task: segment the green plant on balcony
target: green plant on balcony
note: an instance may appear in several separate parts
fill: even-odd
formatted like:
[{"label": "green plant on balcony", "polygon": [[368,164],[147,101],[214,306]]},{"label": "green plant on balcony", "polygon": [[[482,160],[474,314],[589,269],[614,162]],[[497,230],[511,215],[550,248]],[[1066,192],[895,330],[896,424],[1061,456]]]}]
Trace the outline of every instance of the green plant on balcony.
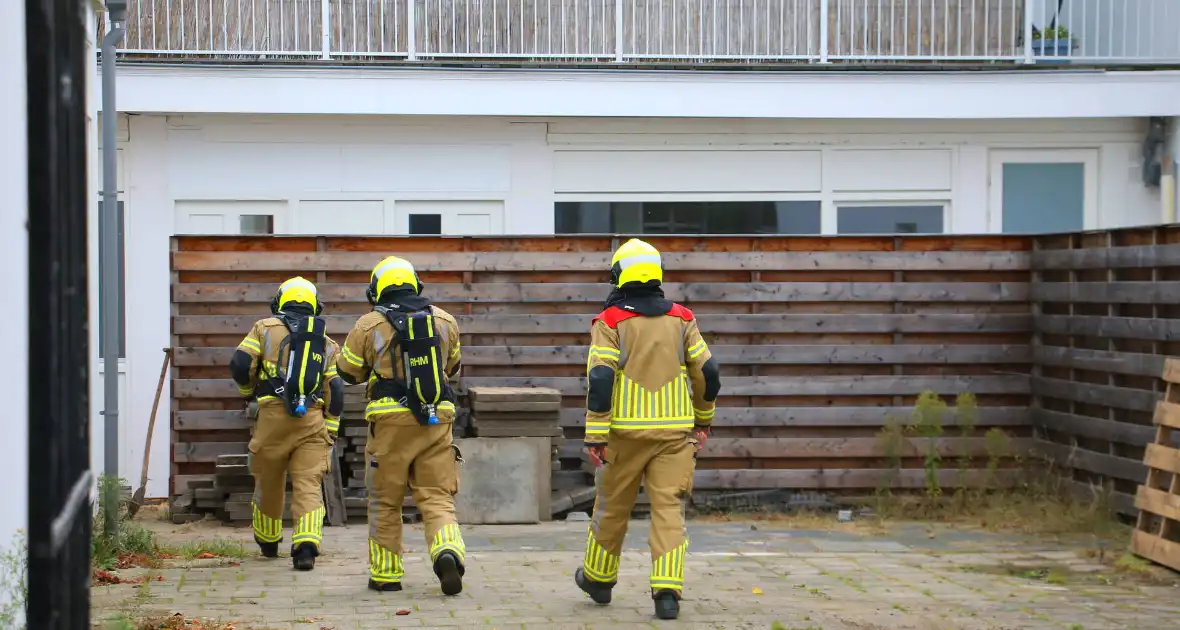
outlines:
[{"label": "green plant on balcony", "polygon": [[1056,58],[1071,56],[1076,44],[1071,32],[1067,28],[1060,26],[1055,26],[1040,30],[1034,30],[1032,40],[1030,44],[1034,55],[1039,57]]},{"label": "green plant on balcony", "polygon": [[1056,40],[1069,41],[1072,37],[1071,33],[1066,27],[1060,26],[1056,26],[1040,30],[1034,30],[1033,35],[1033,40]]}]

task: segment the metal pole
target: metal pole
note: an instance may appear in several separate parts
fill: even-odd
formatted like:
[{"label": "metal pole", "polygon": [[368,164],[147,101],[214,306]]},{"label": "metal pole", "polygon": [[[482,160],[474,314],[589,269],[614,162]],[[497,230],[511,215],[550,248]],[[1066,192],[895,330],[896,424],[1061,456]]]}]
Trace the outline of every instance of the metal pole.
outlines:
[{"label": "metal pole", "polygon": [[407,56],[409,61],[415,61],[417,58],[416,33],[416,14],[415,7],[417,0],[408,0],[406,4],[407,28]]},{"label": "metal pole", "polygon": [[102,212],[100,218],[102,241],[99,273],[103,279],[100,301],[102,343],[104,348],[103,364],[104,374],[104,472],[107,477],[107,488],[112,496],[104,497],[104,532],[112,537],[117,526],[118,493],[121,489],[117,481],[119,475],[118,452],[118,365],[120,342],[119,304],[121,300],[120,278],[118,273],[120,236],[118,232],[119,216],[117,185],[116,133],[117,127],[115,65],[116,47],[125,32],[125,3],[108,2],[108,20],[112,28],[102,39],[102,148],[103,170]]},{"label": "metal pole", "polygon": [[321,0],[321,60],[331,60],[331,5],[330,0]]},{"label": "metal pole", "polygon": [[821,0],[820,5],[820,18],[819,31],[820,39],[819,46],[820,58],[819,63],[824,64],[830,63],[829,58],[829,13],[830,9],[829,4],[829,0]]},{"label": "metal pole", "polygon": [[624,4],[623,0],[616,0],[615,5],[615,61],[621,64],[624,60]]},{"label": "metal pole", "polygon": [[1024,14],[1023,47],[1023,58],[1021,63],[1026,64],[1035,64],[1033,47],[1034,19],[1032,2],[1026,2]]}]

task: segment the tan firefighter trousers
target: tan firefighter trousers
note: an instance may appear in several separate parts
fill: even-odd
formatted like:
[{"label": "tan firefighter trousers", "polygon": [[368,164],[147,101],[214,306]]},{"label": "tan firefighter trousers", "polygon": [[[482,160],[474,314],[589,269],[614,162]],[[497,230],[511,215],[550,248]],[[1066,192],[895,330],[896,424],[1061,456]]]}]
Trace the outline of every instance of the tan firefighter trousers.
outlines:
[{"label": "tan firefighter trousers", "polygon": [[691,492],[695,463],[694,457],[696,440],[688,436],[665,439],[637,439],[612,432],[608,439],[604,467],[596,477],[597,494],[584,557],[583,572],[592,581],[614,584],[617,580],[620,556],[630,517],[642,481],[649,499],[651,508],[649,542],[652,561],[650,583],[653,593],[665,589],[682,592],[684,580],[684,565],[688,544],[684,510],[688,496]]},{"label": "tan firefighter trousers", "polygon": [[290,473],[292,489],[291,519],[294,523],[293,547],[306,543],[313,543],[318,550],[322,543],[325,512],[321,485],[323,474],[329,470],[333,442],[325,426],[321,408],[310,408],[302,419],[289,415],[280,402],[264,401],[260,406],[257,422],[249,446],[251,471],[256,481],[252,504],[254,535],[260,543],[276,543],[282,540],[286,477]]},{"label": "tan firefighter trousers", "polygon": [[459,489],[459,475],[456,451],[452,447],[452,422],[444,422],[428,426],[408,423],[396,416],[409,416],[405,413],[376,416],[371,421],[367,449],[370,461],[367,478],[370,528],[369,559],[371,580],[379,583],[400,582],[404,575],[402,535],[402,508],[407,485],[424,522],[425,536],[432,564],[443,551],[453,551],[461,564],[465,558],[465,547],[455,515],[454,498]]}]

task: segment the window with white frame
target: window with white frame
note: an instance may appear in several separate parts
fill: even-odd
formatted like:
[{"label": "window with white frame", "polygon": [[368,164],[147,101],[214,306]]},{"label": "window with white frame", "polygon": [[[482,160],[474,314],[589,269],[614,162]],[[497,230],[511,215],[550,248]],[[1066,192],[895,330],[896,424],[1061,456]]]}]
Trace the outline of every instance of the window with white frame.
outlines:
[{"label": "window with white frame", "polygon": [[918,201],[896,202],[836,202],[836,234],[940,234],[946,232],[947,215],[947,204],[942,202]]},{"label": "window with white frame", "polygon": [[559,202],[555,204],[555,234],[601,234],[612,233],[635,234],[821,234],[821,202],[817,200],[733,201],[607,201],[593,202],[579,201]]}]

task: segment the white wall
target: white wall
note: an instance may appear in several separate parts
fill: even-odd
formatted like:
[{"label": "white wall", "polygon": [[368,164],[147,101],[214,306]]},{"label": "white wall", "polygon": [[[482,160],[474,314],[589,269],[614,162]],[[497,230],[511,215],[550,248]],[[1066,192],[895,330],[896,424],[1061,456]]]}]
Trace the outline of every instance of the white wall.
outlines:
[{"label": "white wall", "polygon": [[732,118],[877,120],[1106,118],[1180,115],[1180,70],[1136,71],[1073,70],[1065,72],[1025,72],[1002,64],[987,72],[907,71],[774,72],[742,71],[463,69],[239,65],[224,66],[123,63],[118,74],[119,111],[142,113],[451,116],[675,118]]},{"label": "white wall", "polygon": [[[1094,228],[1151,223],[1158,217],[1158,193],[1139,184],[1139,148],[1145,124],[1137,119],[968,121],[701,119],[530,119],[330,116],[132,115],[120,130],[127,223],[127,327],[136,332],[128,341],[120,470],[130,479],[137,475],[163,347],[169,345],[169,237],[184,226],[177,212],[275,212],[277,232],[320,233],[341,231],[314,218],[313,207],[329,207],[335,223],[344,211],[354,213],[348,224],[367,226],[367,233],[405,233],[398,208],[444,202],[503,205],[500,232],[507,234],[552,234],[554,227],[553,201],[692,199],[821,199],[828,231],[834,231],[834,205],[840,201],[922,200],[948,203],[948,232],[980,233],[989,231],[989,158],[993,151],[1021,149],[1087,149],[1096,153],[1097,206]],[[165,390],[154,440],[148,495],[167,494],[169,393]]]},{"label": "white wall", "polygon": [[[122,397],[127,402],[120,416],[120,473],[137,485],[146,432],[164,348],[169,345],[170,287],[169,237],[189,227],[178,214],[197,213],[219,220],[218,213],[234,219],[214,231],[236,227],[236,214],[276,213],[276,231],[290,233],[405,233],[406,211],[445,204],[456,217],[485,211],[503,214],[475,227],[499,233],[534,234],[553,233],[551,155],[545,144],[545,124],[489,120],[392,119],[378,118],[185,116],[123,115],[120,122],[121,196],[126,208],[127,325],[128,335]],[[168,495],[170,436],[170,391],[166,383],[153,439],[147,495]],[[100,403],[94,407],[95,428],[101,432]],[[207,220],[192,229],[208,234]],[[94,330],[94,357],[97,365],[97,334]],[[448,231],[470,230],[472,223]]]},{"label": "white wall", "polygon": [[[618,119],[582,119],[561,119],[548,123],[548,142],[555,154],[554,184],[558,201],[713,199],[820,200],[824,205],[824,232],[834,234],[836,202],[905,200],[949,203],[947,230],[956,233],[985,233],[993,230],[999,209],[989,204],[990,154],[999,151],[1055,151],[1079,149],[1097,150],[1097,209],[1088,229],[1147,224],[1158,220],[1158,189],[1146,189],[1140,181],[1140,145],[1147,124],[1144,119],[957,121],[732,120]],[[717,173],[727,167],[739,172],[719,181]],[[655,184],[649,194],[636,196],[637,187]],[[589,150],[606,157],[593,164],[586,155]],[[759,191],[742,196],[740,190]]]},{"label": "white wall", "polygon": [[[5,429],[6,453],[0,460],[0,506],[0,546],[7,548],[16,532],[27,527],[28,479],[28,376],[26,372],[28,349],[27,285],[28,257],[27,218],[28,214],[27,185],[25,20],[23,2],[0,2],[0,84],[6,85],[6,94],[0,101],[0,162],[4,166],[0,174],[0,232],[10,236],[0,250],[0,264],[6,271],[6,290],[12,309],[8,314],[10,330],[16,331],[15,338],[9,337],[8,358],[0,363],[0,381],[6,384],[5,412],[8,418]],[[0,591],[0,606],[7,604],[8,593]]]}]

